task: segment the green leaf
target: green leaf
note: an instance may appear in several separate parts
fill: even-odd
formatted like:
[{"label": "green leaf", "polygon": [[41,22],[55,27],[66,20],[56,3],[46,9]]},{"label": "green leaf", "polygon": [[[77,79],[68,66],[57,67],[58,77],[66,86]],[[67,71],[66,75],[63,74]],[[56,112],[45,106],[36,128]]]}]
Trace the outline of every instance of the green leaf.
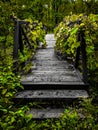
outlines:
[{"label": "green leaf", "polygon": [[94,53],[94,47],[92,46],[88,46],[86,49],[88,54],[89,53],[90,55],[90,53]]},{"label": "green leaf", "polygon": [[78,29],[77,27],[73,28],[71,31],[71,35],[73,35],[77,33]]},{"label": "green leaf", "polygon": [[34,117],[32,116],[34,115],[30,114],[26,116],[26,121],[27,123]]},{"label": "green leaf", "polygon": [[11,122],[12,124],[15,120],[15,117],[11,117]]},{"label": "green leaf", "polygon": [[9,123],[3,123],[2,126],[2,128],[5,128],[3,129],[7,128],[8,124]]},{"label": "green leaf", "polygon": [[4,108],[0,109],[2,111],[6,113],[7,113],[7,109],[2,109]]},{"label": "green leaf", "polygon": [[7,91],[7,89],[3,89],[2,91],[2,95],[5,95]]},{"label": "green leaf", "polygon": [[4,96],[8,97],[12,97],[13,96],[12,92],[9,92]]}]

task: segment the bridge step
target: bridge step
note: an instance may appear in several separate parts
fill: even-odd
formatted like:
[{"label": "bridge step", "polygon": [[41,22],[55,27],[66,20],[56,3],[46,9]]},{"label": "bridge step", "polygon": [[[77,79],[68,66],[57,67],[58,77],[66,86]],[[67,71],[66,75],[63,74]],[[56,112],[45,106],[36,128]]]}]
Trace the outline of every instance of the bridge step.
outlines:
[{"label": "bridge step", "polygon": [[[85,89],[83,90],[88,90],[88,85],[87,85],[82,82],[70,82],[72,81],[68,82],[50,82],[52,83],[48,82],[38,82],[34,83],[34,82],[27,81],[25,82],[21,82],[24,87],[24,90],[40,90],[38,89],[47,90],[54,89],[54,90],[59,89],[63,90],[61,89],[65,90],[69,89],[72,90],[70,89],[74,90],[79,89],[80,90]],[[18,90],[21,91],[21,90],[22,89]]]},{"label": "bridge step", "polygon": [[50,118],[55,119],[60,118],[63,114],[65,110],[65,105],[73,104],[74,103],[84,98],[88,98],[89,95],[88,94],[86,90],[63,90],[59,89],[61,90],[26,90],[19,92],[15,95],[14,99],[13,99],[16,105],[18,102],[18,106],[19,104],[23,105],[21,104],[33,103],[37,104],[37,103],[39,104],[34,106],[28,111],[27,111],[26,115],[31,114],[32,114],[33,119],[41,120],[45,119],[49,119]]},{"label": "bridge step", "polygon": [[61,117],[64,112],[64,109],[60,108],[62,109],[55,109],[47,108],[45,109],[32,109],[25,114],[29,115],[27,114],[32,114],[34,120],[35,119],[46,119],[49,118],[47,119],[51,118],[53,119],[54,118],[55,119]]},{"label": "bridge step", "polygon": [[88,96],[87,92],[84,90],[26,90],[19,92],[15,95],[15,98],[18,102],[18,100],[22,100],[23,102],[23,100],[34,101],[45,101],[49,100],[49,101],[53,100],[57,101],[55,100],[63,100],[65,101],[75,99],[83,98],[87,98]]}]

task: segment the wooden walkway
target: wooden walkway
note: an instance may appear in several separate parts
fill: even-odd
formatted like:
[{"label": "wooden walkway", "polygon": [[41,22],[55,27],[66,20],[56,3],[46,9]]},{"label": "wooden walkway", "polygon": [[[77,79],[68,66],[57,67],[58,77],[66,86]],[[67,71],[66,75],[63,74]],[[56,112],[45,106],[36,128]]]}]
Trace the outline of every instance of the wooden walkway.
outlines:
[{"label": "wooden walkway", "polygon": [[76,70],[73,65],[64,60],[59,59],[54,52],[54,48],[55,42],[54,35],[48,34],[47,36],[46,34],[47,48],[45,49],[38,49],[35,56],[33,61],[34,65],[33,67],[32,65],[32,73],[25,76],[22,76],[24,77],[20,80],[24,83],[35,84],[79,84],[77,85],[82,84],[84,84],[79,74]]},{"label": "wooden walkway", "polygon": [[[62,101],[75,99],[82,98],[87,98],[88,96],[88,92],[87,94],[86,87],[87,87],[82,80],[82,77],[79,72],[75,69],[73,65],[67,61],[63,60],[54,53],[54,48],[55,42],[54,35],[52,34],[47,34],[46,37],[47,44],[47,48],[45,49],[40,48],[38,49],[34,58],[32,62],[34,63],[34,66],[32,66],[32,73],[31,73],[27,75],[23,75],[21,82],[24,86],[25,90],[17,93],[15,96],[15,98],[17,101],[22,99],[23,102],[23,100],[30,101],[48,101],[52,100],[56,102],[58,100],[64,100]],[[38,110],[34,109],[29,112],[33,113],[35,119],[36,118],[42,118],[42,114],[43,116],[43,118],[54,118],[60,116],[61,111],[62,113],[62,109],[55,111],[57,110],[55,109],[49,109],[47,115],[47,109],[45,110]],[[41,113],[40,115],[39,117],[39,113]],[[50,111],[50,115],[49,113]]]}]

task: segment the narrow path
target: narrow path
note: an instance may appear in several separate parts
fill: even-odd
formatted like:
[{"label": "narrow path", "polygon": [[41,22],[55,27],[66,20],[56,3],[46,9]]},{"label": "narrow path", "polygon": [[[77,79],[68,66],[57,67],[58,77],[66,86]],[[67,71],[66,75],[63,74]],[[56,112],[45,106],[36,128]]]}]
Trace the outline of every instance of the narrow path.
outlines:
[{"label": "narrow path", "polygon": [[21,81],[24,82],[30,82],[38,84],[40,83],[45,84],[45,83],[62,84],[67,83],[74,84],[78,83],[79,84],[83,84],[75,69],[73,65],[70,64],[66,61],[58,59],[54,52],[55,39],[53,34],[47,34],[46,36],[47,48],[45,49],[38,49],[36,53],[35,57],[33,61],[34,65],[32,68],[32,73],[23,77]]}]

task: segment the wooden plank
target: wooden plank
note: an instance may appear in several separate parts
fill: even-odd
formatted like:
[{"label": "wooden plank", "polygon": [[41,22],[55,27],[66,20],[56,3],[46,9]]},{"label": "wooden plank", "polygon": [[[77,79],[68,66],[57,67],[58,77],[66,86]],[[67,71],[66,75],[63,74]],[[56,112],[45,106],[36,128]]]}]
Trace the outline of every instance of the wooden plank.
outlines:
[{"label": "wooden plank", "polygon": [[32,85],[32,86],[35,85],[66,85],[64,86],[69,85],[67,86],[71,85],[75,86],[76,85],[85,85],[84,82],[80,81],[82,82],[73,81],[75,82],[72,81],[68,82],[69,81],[65,82],[39,82],[35,83],[31,81],[22,81],[20,82],[24,85],[29,85],[27,86]]},{"label": "wooden plank", "polygon": [[27,112],[26,115],[31,114],[32,114],[34,120],[35,119],[46,119],[49,118],[47,119],[51,118],[54,119],[52,118],[56,119],[61,117],[64,112],[64,109],[60,108],[62,109],[55,109],[47,108],[45,109],[32,109]]},{"label": "wooden plank", "polygon": [[[86,84],[83,83],[85,82],[35,82],[37,83],[31,82],[26,82],[28,81],[24,82],[21,82],[24,87],[24,90],[40,90],[38,89],[46,90],[55,89],[53,90],[59,89],[64,90],[71,89],[69,90],[74,89],[74,90],[77,89],[82,90],[83,89],[87,91],[88,91],[88,87],[90,87]],[[19,91],[22,91],[20,88]]]},{"label": "wooden plank", "polygon": [[63,99],[70,98],[68,99],[73,98],[87,98],[88,96],[87,92],[84,90],[60,90],[56,89],[58,90],[27,90],[19,92],[15,95],[15,98],[27,98],[32,100],[33,98],[33,100],[36,99],[54,99],[52,100],[57,99]]}]

